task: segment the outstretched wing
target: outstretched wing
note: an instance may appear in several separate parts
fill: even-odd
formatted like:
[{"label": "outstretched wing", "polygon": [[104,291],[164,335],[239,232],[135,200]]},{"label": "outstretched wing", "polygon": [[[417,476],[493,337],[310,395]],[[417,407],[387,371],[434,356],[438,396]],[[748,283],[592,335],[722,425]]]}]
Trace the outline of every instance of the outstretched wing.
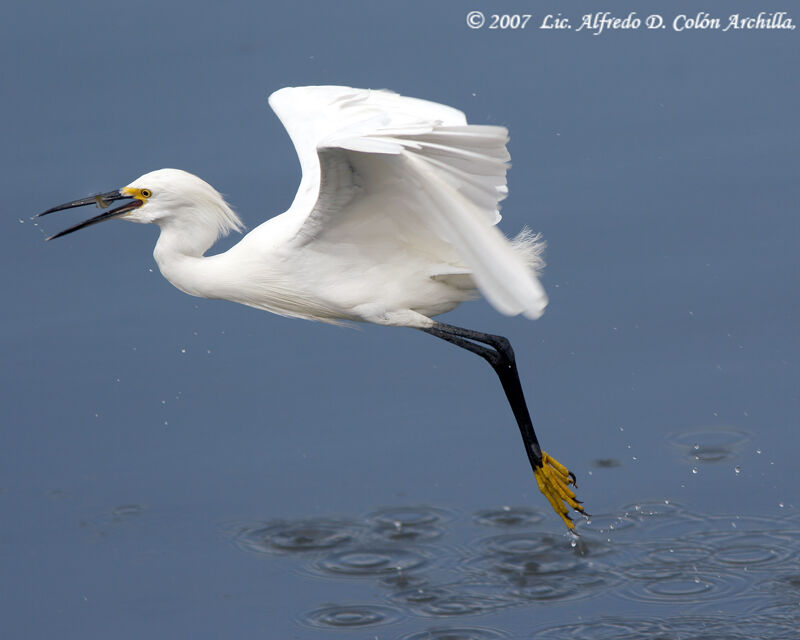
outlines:
[{"label": "outstretched wing", "polygon": [[533,319],[540,316],[548,300],[536,276],[519,251],[494,226],[499,220],[498,204],[507,194],[506,182],[508,133],[504,127],[468,125],[463,112],[435,103],[401,96],[392,92],[324,86],[284,88],[270,95],[270,104],[288,131],[298,153],[302,170],[301,184],[291,208],[285,213],[296,222],[295,242],[302,244],[325,241],[380,246],[385,239],[412,245],[452,267],[451,273],[470,273],[480,291],[498,311],[510,315],[522,313]]}]

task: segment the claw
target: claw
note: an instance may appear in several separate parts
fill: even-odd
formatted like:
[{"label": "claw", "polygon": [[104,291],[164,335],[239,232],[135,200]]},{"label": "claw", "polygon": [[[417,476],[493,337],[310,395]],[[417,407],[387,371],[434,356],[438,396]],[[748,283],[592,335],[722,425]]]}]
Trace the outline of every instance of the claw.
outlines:
[{"label": "claw", "polygon": [[577,487],[575,475],[562,464],[542,451],[542,464],[534,472],[538,487],[556,512],[562,519],[570,531],[574,531],[575,525],[569,515],[570,508],[586,516],[581,501],[577,499],[574,491],[568,485]]}]

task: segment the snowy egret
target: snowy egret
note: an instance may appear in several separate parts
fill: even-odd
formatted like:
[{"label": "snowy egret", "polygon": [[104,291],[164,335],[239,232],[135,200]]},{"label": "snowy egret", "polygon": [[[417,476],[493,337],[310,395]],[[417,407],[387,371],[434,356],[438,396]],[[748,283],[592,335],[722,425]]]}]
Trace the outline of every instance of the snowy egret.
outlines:
[{"label": "snowy egret", "polygon": [[504,127],[468,125],[464,114],[454,108],[390,92],[325,86],[285,88],[270,95],[269,103],[287,129],[299,157],[303,177],[290,209],[255,228],[227,252],[204,256],[218,238],[245,227],[217,190],[196,176],[180,170],[163,169],[147,173],[123,188],[55,206],[39,215],[91,204],[104,208],[121,199],[124,203],[52,236],[49,240],[112,218],[160,225],[160,234],[153,254],[163,276],[179,289],[194,296],[226,299],[286,316],[336,323],[354,321],[417,328],[487,359],[498,376],[518,424],[539,488],[570,529],[574,528],[568,508],[584,512],[572,489],[576,476],[540,448],[525,401],[511,346],[506,338],[452,326],[430,319],[481,293],[502,314],[539,318],[548,301],[536,273],[542,266],[538,237],[525,230],[510,241],[495,226],[499,220],[498,203],[507,195],[508,133]]}]

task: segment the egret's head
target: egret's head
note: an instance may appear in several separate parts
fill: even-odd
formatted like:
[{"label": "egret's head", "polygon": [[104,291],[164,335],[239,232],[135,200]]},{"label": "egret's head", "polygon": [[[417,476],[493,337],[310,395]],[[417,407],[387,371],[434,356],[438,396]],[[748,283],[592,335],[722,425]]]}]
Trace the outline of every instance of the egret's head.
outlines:
[{"label": "egret's head", "polygon": [[174,169],[161,169],[143,175],[121,189],[69,202],[52,208],[38,215],[42,216],[61,210],[92,204],[104,209],[116,201],[126,201],[120,205],[52,236],[47,240],[56,238],[108,219],[117,218],[140,223],[156,223],[163,227],[172,226],[179,228],[205,231],[209,236],[227,235],[232,230],[241,231],[244,227],[241,221],[216,190],[203,180],[185,171]]}]

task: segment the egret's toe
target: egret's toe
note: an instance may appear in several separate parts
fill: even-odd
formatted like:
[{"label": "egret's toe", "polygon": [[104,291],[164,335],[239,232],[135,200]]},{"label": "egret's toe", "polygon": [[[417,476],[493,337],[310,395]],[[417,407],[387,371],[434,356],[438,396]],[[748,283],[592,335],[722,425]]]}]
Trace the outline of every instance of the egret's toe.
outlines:
[{"label": "egret's toe", "polygon": [[577,487],[574,474],[563,465],[543,451],[542,456],[542,464],[534,472],[539,489],[545,496],[553,508],[559,515],[570,530],[574,530],[575,525],[569,515],[570,508],[585,515],[584,509],[570,485]]}]

